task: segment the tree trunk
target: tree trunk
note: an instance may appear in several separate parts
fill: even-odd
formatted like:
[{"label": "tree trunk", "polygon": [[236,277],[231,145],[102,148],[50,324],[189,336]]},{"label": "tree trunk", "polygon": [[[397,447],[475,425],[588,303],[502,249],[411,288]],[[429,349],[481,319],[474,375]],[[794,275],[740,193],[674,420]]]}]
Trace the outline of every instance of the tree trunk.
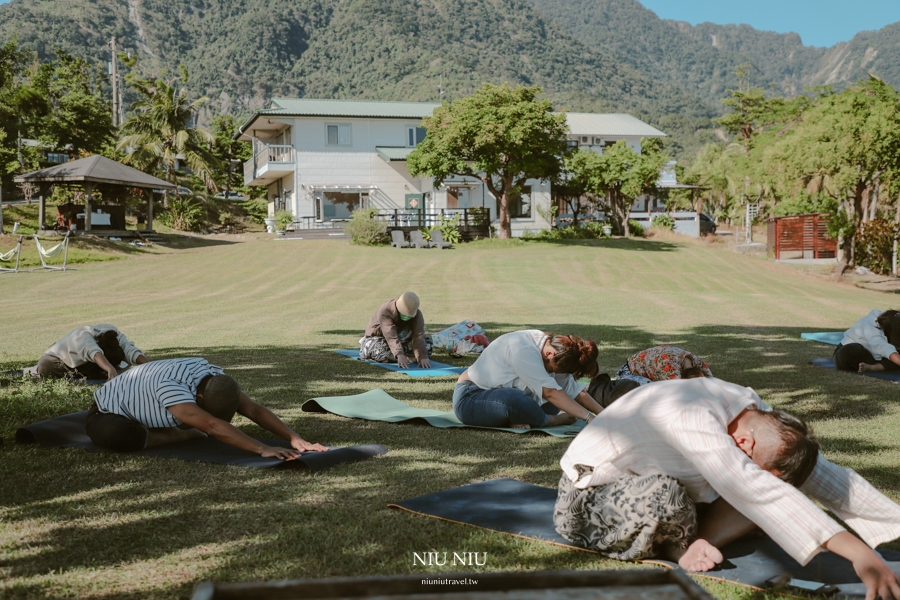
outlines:
[{"label": "tree trunk", "polygon": [[833,275],[834,279],[840,279],[849,267],[855,264],[854,248],[855,236],[860,227],[863,216],[863,196],[867,187],[864,182],[860,181],[856,185],[852,199],[849,203],[845,202],[844,208],[846,212],[852,216],[852,224],[849,234],[843,235],[841,239],[842,256],[836,265]]},{"label": "tree trunk", "polygon": [[613,193],[616,205],[623,231],[623,235],[626,239],[630,238],[630,235],[628,219],[629,212],[627,208],[624,204],[624,199],[621,193],[617,190],[613,192]]},{"label": "tree trunk", "polygon": [[897,203],[894,221],[892,252],[892,275],[897,278],[898,256],[898,238],[900,238],[900,195],[898,195]]}]

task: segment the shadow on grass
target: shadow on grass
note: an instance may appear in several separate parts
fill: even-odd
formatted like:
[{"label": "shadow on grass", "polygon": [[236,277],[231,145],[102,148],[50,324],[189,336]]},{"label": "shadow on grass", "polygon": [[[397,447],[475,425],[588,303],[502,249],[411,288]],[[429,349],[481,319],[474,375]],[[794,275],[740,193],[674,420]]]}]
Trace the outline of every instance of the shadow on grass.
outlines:
[{"label": "shadow on grass", "polygon": [[[0,452],[0,515],[8,525],[0,569],[14,592],[24,597],[50,596],[44,575],[53,569],[66,589],[88,589],[97,597],[147,597],[166,589],[185,597],[192,582],[208,579],[232,581],[406,573],[416,572],[411,553],[429,550],[488,552],[490,570],[573,568],[623,568],[627,565],[587,554],[387,509],[391,502],[491,478],[512,477],[552,488],[559,478],[558,462],[571,440],[488,431],[370,422],[299,411],[302,402],[312,397],[354,394],[380,387],[403,402],[448,411],[455,378],[415,379],[350,360],[324,348],[307,345],[294,347],[175,347],[153,351],[155,357],[202,356],[226,369],[256,399],[277,412],[307,440],[339,445],[382,443],[390,450],[385,456],[315,474],[258,470],[73,450],[50,450],[6,444]],[[808,366],[810,358],[831,354],[831,347],[799,339],[800,328],[708,326],[665,337],[632,327],[595,326],[562,322],[535,324],[535,328],[580,335],[597,341],[604,370],[613,371],[635,351],[665,342],[688,348],[707,360],[715,376],[753,387],[775,405],[809,419],[849,418],[883,424],[887,407],[898,402],[900,389],[893,383]],[[90,394],[36,390],[30,397],[12,380],[0,392],[6,424],[0,426],[5,438],[15,426],[84,408]],[[866,455],[884,451],[885,445],[860,436],[823,436],[824,450],[852,454],[865,464],[856,469],[882,489],[898,491],[896,468],[867,462]],[[493,337],[522,327],[513,323],[482,323]],[[337,330],[322,333],[347,337],[345,347],[352,347],[360,332]],[[60,393],[58,401],[39,404],[29,398]],[[264,435],[260,429],[241,420],[240,427],[250,435]],[[437,353],[436,359],[451,363],[446,354]],[[128,583],[140,571],[140,584]],[[453,364],[471,364],[471,357]],[[80,571],[91,573],[80,581]]]},{"label": "shadow on grass", "polygon": [[539,239],[528,239],[527,243],[543,243],[567,246],[571,245],[623,250],[631,251],[654,252],[670,252],[679,249],[679,245],[669,242],[656,240],[628,238],[615,238],[611,239],[563,239],[559,240]]}]

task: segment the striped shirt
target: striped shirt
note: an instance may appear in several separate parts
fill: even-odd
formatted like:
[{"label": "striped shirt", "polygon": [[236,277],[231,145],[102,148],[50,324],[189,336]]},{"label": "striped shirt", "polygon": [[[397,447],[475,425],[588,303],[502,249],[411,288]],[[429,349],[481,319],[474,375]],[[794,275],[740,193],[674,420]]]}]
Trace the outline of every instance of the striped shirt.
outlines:
[{"label": "striped shirt", "polygon": [[101,412],[122,415],[152,428],[175,427],[181,424],[166,408],[188,402],[195,403],[198,386],[205,376],[224,374],[222,368],[209,364],[204,358],[181,358],[149,362],[135,367],[107,382],[94,393],[94,399]]},{"label": "striped shirt", "polygon": [[[737,447],[726,427],[745,409],[771,410],[752,389],[712,378],[658,382],[635,390],[599,414],[573,441],[560,463],[566,475],[581,489],[603,485],[627,474],[641,475],[660,473],[677,478],[695,502],[709,503],[721,497],[762,529],[799,563],[805,564],[822,549],[822,544],[844,529],[811,501],[804,493],[823,504],[851,527],[872,547],[900,536],[900,507],[851,470],[834,465],[821,456],[809,480],[799,490],[758,467]],[[578,469],[580,464],[593,470]]]}]

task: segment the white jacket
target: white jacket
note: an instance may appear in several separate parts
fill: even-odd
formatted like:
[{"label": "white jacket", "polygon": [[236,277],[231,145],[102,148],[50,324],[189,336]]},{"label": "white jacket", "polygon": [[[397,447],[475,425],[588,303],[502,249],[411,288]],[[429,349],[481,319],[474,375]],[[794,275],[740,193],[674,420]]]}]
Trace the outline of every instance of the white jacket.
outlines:
[{"label": "white jacket", "polygon": [[94,362],[94,356],[102,351],[94,337],[105,331],[113,330],[117,332],[118,341],[124,352],[126,361],[131,365],[136,364],[137,357],[144,353],[131,342],[112,324],[99,324],[80,327],[75,329],[47,349],[44,354],[53,356],[61,360],[72,369],[83,365]]},{"label": "white jacket", "polygon": [[877,325],[876,318],[885,311],[875,309],[858,321],[844,333],[841,344],[845,346],[852,343],[859,343],[872,353],[876,361],[886,358],[898,350],[889,343],[885,334]]}]

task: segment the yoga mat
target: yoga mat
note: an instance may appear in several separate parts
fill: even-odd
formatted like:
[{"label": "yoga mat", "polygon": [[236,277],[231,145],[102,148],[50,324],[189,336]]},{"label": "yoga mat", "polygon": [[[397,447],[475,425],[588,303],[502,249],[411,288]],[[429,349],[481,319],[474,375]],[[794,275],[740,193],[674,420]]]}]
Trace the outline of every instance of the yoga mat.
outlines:
[{"label": "yoga mat", "polygon": [[586,424],[580,420],[571,425],[530,429],[482,427],[467,425],[459,421],[453,412],[414,408],[392,397],[382,390],[376,389],[362,394],[346,396],[314,398],[307,401],[301,406],[304,412],[326,412],[346,417],[393,423],[406,421],[424,423],[440,428],[452,428],[467,427],[498,430],[521,434],[531,432],[543,433],[559,437],[574,437]]},{"label": "yoga mat", "polygon": [[[900,371],[888,372],[868,372],[862,373],[855,371],[841,371],[841,372],[887,380],[891,381],[900,382]],[[833,370],[837,370],[832,358],[814,358],[809,362],[813,365]]]},{"label": "yoga mat", "polygon": [[[133,455],[175,459],[196,462],[231,465],[254,468],[305,468],[311,471],[318,471],[345,463],[357,462],[388,452],[382,445],[368,445],[331,449],[325,453],[308,452],[294,460],[288,461],[275,458],[266,458],[209,437],[164,445],[128,454]],[[85,431],[86,410],[43,421],[16,430],[16,442],[25,444],[36,443],[46,448],[68,447],[101,452],[111,452],[93,444]],[[263,438],[262,442],[273,446],[290,447],[287,440]]]},{"label": "yoga mat", "polygon": [[370,365],[388,370],[394,372],[403,373],[412,377],[429,377],[454,376],[462,373],[467,367],[458,367],[432,360],[431,363],[432,367],[427,369],[419,368],[418,366],[405,369],[400,368],[396,363],[382,363],[359,359],[359,349],[347,349],[345,350],[335,350],[336,353]]},{"label": "yoga mat", "polygon": [[837,346],[840,344],[845,332],[815,332],[813,333],[801,333],[801,338],[804,339],[818,342]]},{"label": "yoga mat", "polygon": [[[552,519],[557,490],[505,478],[486,481],[409,499],[389,506],[422,515],[490,530],[548,542],[581,550],[557,534]],[[763,589],[767,580],[787,573],[794,579],[834,585],[840,590],[837,597],[846,598],[865,597],[865,588],[856,575],[850,562],[830,552],[820,553],[805,566],[800,566],[769,538],[742,539],[722,549],[726,561],[715,571],[691,574]],[[900,551],[878,551],[895,572],[900,573]],[[651,558],[645,562],[675,568],[675,563]]]}]

